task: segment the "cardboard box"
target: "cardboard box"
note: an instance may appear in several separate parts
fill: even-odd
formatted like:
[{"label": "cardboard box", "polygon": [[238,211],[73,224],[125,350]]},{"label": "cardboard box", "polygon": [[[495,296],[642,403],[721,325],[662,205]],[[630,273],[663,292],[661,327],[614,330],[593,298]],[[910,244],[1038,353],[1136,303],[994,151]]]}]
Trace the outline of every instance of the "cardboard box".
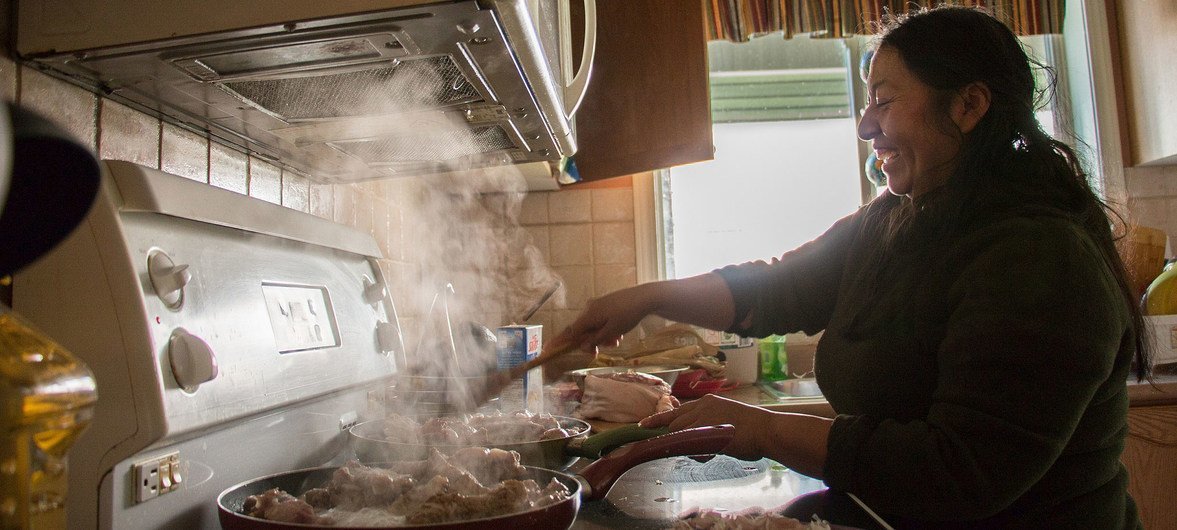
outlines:
[{"label": "cardboard box", "polygon": [[1145,316],[1146,326],[1150,331],[1149,337],[1153,342],[1153,365],[1177,362],[1177,315]]},{"label": "cardboard box", "polygon": [[702,337],[704,341],[722,349],[733,348],[745,348],[754,345],[753,338],[746,338],[732,333],[707,329],[699,327],[695,327],[696,332]]},{"label": "cardboard box", "polygon": [[[542,342],[542,325],[513,325],[498,328],[496,335],[497,343],[497,360],[499,369],[507,369],[517,366],[537,357],[540,353]],[[542,367],[529,370],[523,379],[519,397],[514,395],[519,389],[508,388],[502,397],[503,410],[509,412],[522,408],[534,413],[544,412],[543,397],[543,378]]]}]

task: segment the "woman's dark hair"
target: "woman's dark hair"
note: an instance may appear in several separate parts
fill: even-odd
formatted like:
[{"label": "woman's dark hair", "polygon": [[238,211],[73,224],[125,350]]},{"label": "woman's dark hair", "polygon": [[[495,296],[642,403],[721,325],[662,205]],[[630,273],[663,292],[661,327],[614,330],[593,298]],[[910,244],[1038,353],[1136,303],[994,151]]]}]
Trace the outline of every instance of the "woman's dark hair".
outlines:
[{"label": "woman's dark hair", "polygon": [[908,70],[939,94],[939,101],[945,111],[957,91],[974,83],[983,83],[992,94],[988,111],[964,141],[948,186],[954,205],[950,217],[959,226],[989,212],[1019,208],[1043,208],[1061,212],[1081,224],[1094,239],[1121,289],[1132,317],[1136,345],[1135,364],[1139,381],[1148,377],[1151,357],[1142,312],[1116,245],[1112,219],[1123,225],[1123,219],[1094,191],[1074,150],[1044,132],[1034,115],[1042,92],[1036,89],[1033,68],[1050,69],[1027,56],[1020,41],[1007,26],[982,9],[949,6],[914,11],[893,18],[885,24],[875,44],[898,52]]}]

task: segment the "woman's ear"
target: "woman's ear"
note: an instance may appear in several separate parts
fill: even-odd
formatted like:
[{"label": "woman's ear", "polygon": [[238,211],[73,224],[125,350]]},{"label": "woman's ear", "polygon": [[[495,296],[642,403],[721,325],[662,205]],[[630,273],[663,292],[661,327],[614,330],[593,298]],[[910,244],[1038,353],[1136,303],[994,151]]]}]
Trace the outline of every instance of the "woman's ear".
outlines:
[{"label": "woman's ear", "polygon": [[969,84],[959,90],[953,104],[952,113],[952,119],[960,131],[964,134],[970,133],[989,110],[992,95],[988,85],[978,81]]}]

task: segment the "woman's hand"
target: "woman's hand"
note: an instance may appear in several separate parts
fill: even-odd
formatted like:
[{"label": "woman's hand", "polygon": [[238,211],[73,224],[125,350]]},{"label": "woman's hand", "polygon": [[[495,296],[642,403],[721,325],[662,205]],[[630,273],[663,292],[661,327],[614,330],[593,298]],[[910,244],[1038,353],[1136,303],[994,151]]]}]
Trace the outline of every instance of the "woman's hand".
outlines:
[{"label": "woman's hand", "polygon": [[553,344],[572,344],[581,349],[594,352],[597,346],[616,346],[624,333],[632,329],[645,317],[654,311],[657,305],[657,291],[661,286],[657,283],[640,285],[617,291],[589,301],[586,308],[569,327],[564,330],[552,340]]},{"label": "woman's hand", "polygon": [[765,409],[749,405],[713,394],[708,394],[699,399],[686,403],[678,408],[649,416],[639,422],[642,427],[653,428],[667,426],[674,431],[695,427],[725,424],[732,424],[735,428],[735,436],[723,452],[736,458],[747,460],[756,460],[768,456],[762,441],[768,431],[768,425],[774,413]]},{"label": "woman's hand", "polygon": [[617,345],[622,335],[635,327],[642,319],[651,314],[657,314],[669,320],[714,329],[726,329],[733,319],[734,307],[730,292],[725,281],[717,274],[709,273],[689,278],[652,282],[617,291],[589,301],[586,308],[571,325],[552,340],[552,344],[569,345],[592,352],[595,347]]},{"label": "woman's hand", "polygon": [[733,457],[746,460],[769,458],[795,471],[814,478],[823,478],[823,469],[827,453],[827,445],[832,419],[809,415],[773,411],[739,402],[713,394],[709,394],[697,400],[686,403],[677,409],[652,415],[642,420],[639,425],[650,428],[667,426],[672,430],[731,423],[735,428],[735,437],[722,452]]}]

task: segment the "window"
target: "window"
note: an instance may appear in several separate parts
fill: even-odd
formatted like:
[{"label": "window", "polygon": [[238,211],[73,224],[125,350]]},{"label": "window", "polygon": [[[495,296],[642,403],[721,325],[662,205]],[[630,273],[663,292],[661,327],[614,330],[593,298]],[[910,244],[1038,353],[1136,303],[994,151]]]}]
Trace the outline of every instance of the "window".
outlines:
[{"label": "window", "polygon": [[684,277],[699,274],[727,264],[774,257],[821,234],[831,223],[853,211],[864,200],[859,146],[851,96],[858,70],[846,40],[836,39],[783,38],[779,33],[737,44],[724,41],[709,42],[715,160],[669,169],[660,176],[666,277]]},{"label": "window", "polygon": [[[868,37],[837,39],[784,38],[778,33],[742,43],[715,41],[708,44],[715,160],[668,169],[658,174],[655,195],[661,257],[658,277],[679,278],[700,274],[728,264],[775,257],[821,234],[832,224],[880,191],[866,180],[862,168],[870,147],[857,139],[855,116],[864,88],[857,69],[861,54],[868,44]],[[1067,79],[1060,35],[1022,37],[1028,53],[1055,71],[1053,98],[1043,102],[1038,117],[1047,133],[1070,129]],[[1044,71],[1036,71],[1040,88],[1049,81]]]}]

